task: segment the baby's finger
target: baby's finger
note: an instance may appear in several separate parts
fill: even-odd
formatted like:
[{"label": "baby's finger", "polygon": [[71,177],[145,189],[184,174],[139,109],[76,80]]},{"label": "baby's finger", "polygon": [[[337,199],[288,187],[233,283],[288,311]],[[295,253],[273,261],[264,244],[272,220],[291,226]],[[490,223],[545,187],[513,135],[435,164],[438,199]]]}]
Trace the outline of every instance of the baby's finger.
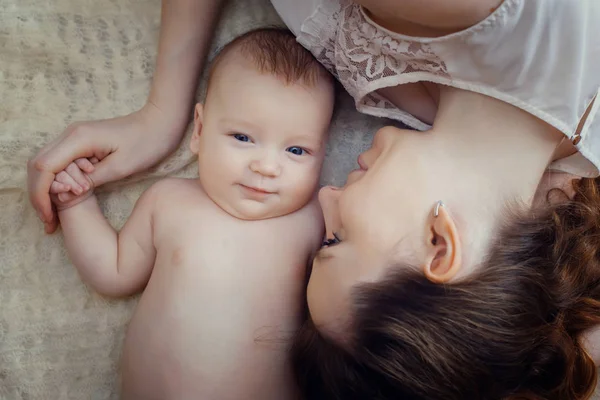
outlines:
[{"label": "baby's finger", "polygon": [[96,157],[92,157],[88,160],[93,164],[97,164],[100,160]]},{"label": "baby's finger", "polygon": [[65,193],[63,192],[68,192],[72,189],[71,188],[70,186],[63,183],[57,181],[53,181],[50,188],[50,193],[54,194]]},{"label": "baby's finger", "polygon": [[89,183],[87,179],[81,170],[75,163],[71,163],[65,170],[79,185],[83,190],[88,190],[89,188]]},{"label": "baby's finger", "polygon": [[74,161],[74,163],[83,171],[87,173],[91,173],[94,169],[94,167],[91,161],[86,158],[81,158]]},{"label": "baby's finger", "polygon": [[61,202],[65,203],[70,202],[79,197],[71,192],[65,192],[67,193],[62,193],[58,194],[58,197]]},{"label": "baby's finger", "polygon": [[83,190],[79,184],[66,172],[62,171],[56,175],[55,180],[59,182],[70,186],[71,187],[71,191],[76,194],[80,194],[84,191]]},{"label": "baby's finger", "polygon": [[70,201],[76,197],[76,196],[71,193],[72,192],[68,192],[66,193],[59,193],[57,196],[59,200],[63,203],[66,203]]}]

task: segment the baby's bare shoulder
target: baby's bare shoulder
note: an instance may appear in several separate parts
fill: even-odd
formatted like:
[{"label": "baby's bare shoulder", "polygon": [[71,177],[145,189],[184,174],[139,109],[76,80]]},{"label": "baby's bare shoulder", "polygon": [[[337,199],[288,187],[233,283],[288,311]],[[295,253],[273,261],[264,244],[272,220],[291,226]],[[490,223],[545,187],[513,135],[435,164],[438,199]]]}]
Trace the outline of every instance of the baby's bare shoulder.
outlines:
[{"label": "baby's bare shoulder", "polygon": [[154,204],[154,216],[160,219],[163,218],[173,219],[179,215],[184,215],[199,209],[210,207],[212,202],[208,198],[196,179],[166,178],[158,181],[152,185],[144,192],[143,197],[149,197]]},{"label": "baby's bare shoulder", "polygon": [[196,179],[174,178],[165,178],[159,180],[150,186],[147,190],[155,193],[155,195],[163,197],[167,197],[170,195],[179,195],[184,192],[197,191],[202,191]]},{"label": "baby's bare shoulder", "polygon": [[311,249],[318,245],[322,242],[324,225],[321,209],[316,198],[302,208],[290,214],[280,217],[262,221],[262,224],[259,229],[269,236],[277,235],[278,239],[282,246],[288,244],[294,246],[299,243],[304,243]]},{"label": "baby's bare shoulder", "polygon": [[184,208],[187,205],[196,203],[206,198],[206,196],[197,179],[171,178],[166,178],[158,181],[147,189],[145,195],[147,194],[154,197],[157,202],[160,206],[166,206],[170,204],[175,204]]},{"label": "baby's bare shoulder", "polygon": [[323,220],[322,211],[319,204],[317,197],[315,196],[311,201],[302,208],[292,213],[282,217],[281,218],[282,223],[286,224],[289,223],[295,224],[299,221],[303,221],[309,229],[322,228],[323,224]]}]

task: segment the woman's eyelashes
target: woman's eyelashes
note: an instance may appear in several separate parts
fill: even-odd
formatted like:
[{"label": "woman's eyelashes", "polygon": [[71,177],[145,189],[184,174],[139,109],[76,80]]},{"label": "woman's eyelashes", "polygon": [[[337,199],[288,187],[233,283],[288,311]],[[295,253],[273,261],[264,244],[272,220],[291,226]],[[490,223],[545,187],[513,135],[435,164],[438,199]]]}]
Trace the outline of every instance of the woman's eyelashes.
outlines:
[{"label": "woman's eyelashes", "polygon": [[326,239],[322,244],[322,247],[330,246],[335,245],[341,242],[341,241],[338,235],[334,231],[333,235],[334,237],[330,239]]}]

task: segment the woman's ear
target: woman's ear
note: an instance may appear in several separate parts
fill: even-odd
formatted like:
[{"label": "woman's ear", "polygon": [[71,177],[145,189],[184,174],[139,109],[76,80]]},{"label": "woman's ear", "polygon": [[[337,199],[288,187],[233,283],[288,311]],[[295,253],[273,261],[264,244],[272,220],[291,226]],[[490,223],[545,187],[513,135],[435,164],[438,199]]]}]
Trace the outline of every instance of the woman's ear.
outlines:
[{"label": "woman's ear", "polygon": [[424,261],[423,270],[425,276],[431,281],[435,283],[446,283],[452,279],[459,271],[462,267],[462,248],[460,239],[456,225],[453,219],[447,211],[444,206],[436,206],[437,217],[433,214],[428,222],[430,233],[427,238],[426,249],[426,257]]},{"label": "woman's ear", "polygon": [[194,126],[192,135],[190,143],[190,148],[193,154],[198,154],[200,147],[200,135],[202,130],[203,116],[203,104],[199,103],[195,105],[194,114]]}]

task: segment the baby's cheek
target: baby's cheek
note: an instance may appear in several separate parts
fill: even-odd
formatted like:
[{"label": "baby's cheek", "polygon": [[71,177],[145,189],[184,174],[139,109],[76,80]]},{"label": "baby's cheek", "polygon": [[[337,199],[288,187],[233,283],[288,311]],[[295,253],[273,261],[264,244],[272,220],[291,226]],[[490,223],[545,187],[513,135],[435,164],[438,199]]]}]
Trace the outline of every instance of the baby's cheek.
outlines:
[{"label": "baby's cheek", "polygon": [[286,202],[290,208],[299,208],[308,203],[316,191],[318,183],[318,176],[316,179],[310,174],[297,175],[292,178],[288,179],[285,185],[285,189]]},{"label": "baby's cheek", "polygon": [[306,195],[304,196],[312,197],[312,196],[318,188],[319,181],[320,175],[320,168],[307,168],[307,170],[303,172],[302,178],[300,179],[301,183],[298,187],[301,187],[301,191]]}]

